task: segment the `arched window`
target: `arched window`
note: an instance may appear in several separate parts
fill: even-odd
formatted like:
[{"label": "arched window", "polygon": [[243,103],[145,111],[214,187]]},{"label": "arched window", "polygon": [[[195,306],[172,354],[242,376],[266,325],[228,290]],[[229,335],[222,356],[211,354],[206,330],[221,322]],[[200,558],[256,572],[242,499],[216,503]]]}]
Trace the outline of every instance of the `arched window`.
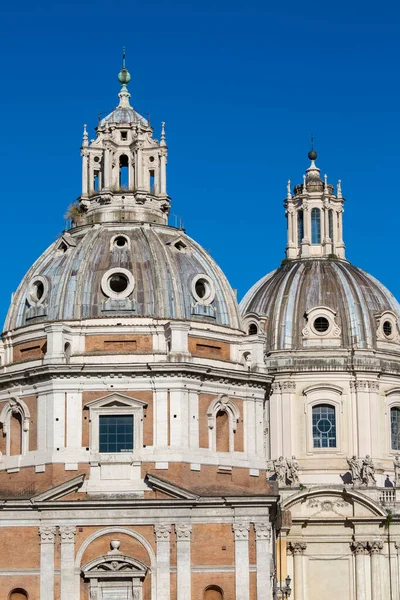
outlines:
[{"label": "arched window", "polygon": [[6,438],[6,453],[8,456],[13,455],[25,454],[29,449],[29,435],[30,413],[28,407],[22,399],[11,398],[3,407],[0,414],[0,423],[3,428],[3,434]]},{"label": "arched window", "polygon": [[122,154],[119,159],[119,186],[121,190],[129,190],[129,160],[127,155]]},{"label": "arched window", "polygon": [[314,207],[311,212],[311,238],[312,244],[317,244],[321,243],[321,232],[320,213],[320,209]]},{"label": "arched window", "polygon": [[70,363],[71,351],[71,344],[67,342],[64,346],[64,350],[66,362],[68,364]]},{"label": "arched window", "polygon": [[216,413],[216,448],[217,452],[229,452],[229,414],[225,411],[221,410]]},{"label": "arched window", "polygon": [[18,412],[11,414],[10,423],[10,455],[18,455],[22,454],[22,434],[23,430],[21,414]]},{"label": "arched window", "polygon": [[252,323],[251,323],[248,331],[249,335],[256,335],[258,333],[258,329],[256,324]]},{"label": "arched window", "polygon": [[400,450],[400,407],[394,407],[390,409],[391,425],[391,446],[392,450]]},{"label": "arched window", "polygon": [[223,595],[223,591],[220,587],[215,585],[211,585],[206,588],[204,592],[203,600],[223,600],[224,596]]},{"label": "arched window", "polygon": [[304,237],[304,215],[303,210],[299,210],[297,213],[297,219],[298,239],[298,245],[300,246]]},{"label": "arched window", "polygon": [[326,404],[322,404],[312,407],[312,424],[313,446],[315,448],[335,448],[337,444],[336,437],[336,418],[335,409],[333,406]]},{"label": "arched window", "polygon": [[214,451],[223,452],[233,452],[235,448],[235,436],[240,416],[240,412],[235,403],[225,395],[219,395],[210,405],[207,411],[209,432],[209,448]]},{"label": "arched window", "polygon": [[333,210],[329,210],[328,215],[328,231],[331,242],[334,242],[334,238],[333,215]]},{"label": "arched window", "polygon": [[24,589],[20,588],[15,588],[10,592],[9,596],[9,600],[26,600],[28,599],[28,595],[26,591]]}]

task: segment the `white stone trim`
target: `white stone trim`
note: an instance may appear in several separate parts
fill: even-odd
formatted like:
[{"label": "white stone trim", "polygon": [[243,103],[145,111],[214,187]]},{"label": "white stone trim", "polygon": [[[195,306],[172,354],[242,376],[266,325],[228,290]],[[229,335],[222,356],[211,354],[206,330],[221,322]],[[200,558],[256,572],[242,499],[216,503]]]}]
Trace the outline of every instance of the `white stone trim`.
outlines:
[{"label": "white stone trim", "polygon": [[[127,269],[120,267],[117,267],[107,270],[102,277],[101,282],[101,288],[105,296],[106,296],[112,299],[124,299],[128,297],[133,292],[135,285],[135,281],[133,276],[131,272]],[[116,274],[121,274],[127,277],[128,281],[127,287],[124,291],[118,292],[114,292],[111,288],[109,284],[109,279]]]},{"label": "white stone trim", "polygon": [[[112,237],[110,241],[110,251],[114,250],[115,248],[118,249],[123,249],[121,248],[130,249],[131,247],[131,240],[125,233],[121,232],[119,233],[118,233],[113,236]],[[118,238],[123,238],[126,240],[126,244],[124,246],[120,246],[116,245],[116,239]]]},{"label": "white stone trim", "polygon": [[[48,280],[45,276],[37,275],[31,278],[31,280],[28,287],[28,291],[27,296],[28,301],[31,306],[38,306],[42,305],[47,298],[50,290],[50,285]],[[43,293],[40,299],[35,299],[35,283],[40,281],[43,285]]]},{"label": "white stone trim", "polygon": [[6,450],[7,456],[11,456],[11,444],[10,425],[12,416],[17,413],[20,415],[22,428],[21,435],[21,454],[24,455],[29,451],[29,446],[30,411],[25,402],[20,398],[15,398],[13,397],[5,404],[0,414],[0,422],[3,426],[3,432],[6,436]]},{"label": "white stone trim", "polygon": [[[215,292],[216,294],[214,283],[210,277],[204,273],[197,275],[193,278],[192,282],[191,287],[192,294],[198,304],[206,305],[210,305],[213,301],[215,297]],[[197,294],[196,289],[196,283],[201,280],[204,280],[207,294],[202,298]]]},{"label": "white stone trim", "polygon": [[236,431],[238,422],[240,418],[240,411],[234,402],[225,394],[220,394],[209,406],[207,411],[209,435],[209,449],[216,452],[216,416],[219,411],[226,412],[229,418],[229,451],[230,453],[234,452],[234,435]]},{"label": "white stone trim", "polygon": [[152,548],[148,541],[141,535],[135,531],[124,527],[110,526],[95,532],[85,539],[85,540],[77,551],[75,561],[75,577],[74,600],[80,600],[80,584],[81,562],[84,552],[91,543],[98,538],[110,534],[125,534],[131,536],[142,544],[148,553],[150,561],[151,591],[151,600],[159,600],[157,594],[157,580],[156,557]]},{"label": "white stone trim", "polygon": [[[323,384],[315,384],[304,389],[302,394],[306,396],[304,407],[306,421],[306,450],[308,455],[322,454],[331,453],[336,454],[342,452],[342,405],[343,401],[342,396],[342,387]],[[329,448],[318,448],[313,446],[312,410],[315,407],[322,404],[332,406],[335,410],[336,434],[336,446]]]},{"label": "white stone trim", "polygon": [[[133,451],[138,450],[143,447],[143,411],[147,403],[118,393],[114,393],[90,402],[85,405],[89,410],[90,420],[90,444],[91,454],[95,453],[99,453],[99,418],[103,415],[133,415]],[[117,453],[120,459],[122,453]]]}]

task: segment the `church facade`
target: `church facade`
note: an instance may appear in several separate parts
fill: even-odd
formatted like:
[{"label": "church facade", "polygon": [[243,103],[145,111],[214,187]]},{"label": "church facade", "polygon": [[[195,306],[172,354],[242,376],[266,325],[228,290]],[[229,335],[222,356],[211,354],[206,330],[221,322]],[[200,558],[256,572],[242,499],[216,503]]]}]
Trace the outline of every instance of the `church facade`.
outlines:
[{"label": "church facade", "polygon": [[167,148],[164,124],[158,141],[149,122],[132,108],[128,86],[131,77],[124,64],[119,74],[119,104],[96,128],[96,138],[90,141],[85,126],[82,147],[82,194],[69,211],[70,227],[33,264],[13,296],[1,340],[0,393],[0,528],[3,546],[0,569],[0,600],[273,600],[290,596],[296,600],[319,600],[323,594],[342,600],[396,600],[400,593],[400,495],[400,305],[381,283],[346,260],[342,221],[344,201],[340,181],[335,189],[319,172],[314,149],[309,154],[311,164],[299,185],[287,187],[287,258],[278,269],[255,284],[239,305],[227,278],[206,251],[179,228],[169,226],[170,197],[167,192]]}]

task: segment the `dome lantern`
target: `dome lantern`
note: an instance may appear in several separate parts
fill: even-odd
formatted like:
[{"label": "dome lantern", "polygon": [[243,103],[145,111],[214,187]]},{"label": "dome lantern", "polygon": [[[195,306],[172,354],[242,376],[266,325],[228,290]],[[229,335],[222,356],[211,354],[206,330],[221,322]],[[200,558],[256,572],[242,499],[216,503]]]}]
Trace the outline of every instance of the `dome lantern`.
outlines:
[{"label": "dome lantern", "polygon": [[162,126],[160,142],[153,137],[154,132],[148,119],[139,114],[130,104],[130,94],[127,86],[132,77],[126,67],[126,53],[123,49],[122,67],[117,77],[121,87],[118,95],[120,103],[112,112],[100,120],[96,129],[96,138],[88,143],[88,136],[85,130],[81,151],[82,161],[82,193],[79,199],[79,205],[72,221],[72,226],[105,222],[131,221],[167,224],[170,207],[170,199],[167,193],[166,175],[167,153],[164,124]]},{"label": "dome lantern", "polygon": [[328,183],[327,174],[322,181],[320,174],[320,170],[316,165],[317,153],[313,147],[307,155],[311,162],[303,177],[303,184],[295,186],[293,196],[289,186],[285,204],[287,219],[287,238],[286,255],[288,259],[319,257],[328,257],[345,258],[345,247],[342,235],[342,219],[344,199],[342,196],[341,185],[338,184],[336,195],[332,185]]}]

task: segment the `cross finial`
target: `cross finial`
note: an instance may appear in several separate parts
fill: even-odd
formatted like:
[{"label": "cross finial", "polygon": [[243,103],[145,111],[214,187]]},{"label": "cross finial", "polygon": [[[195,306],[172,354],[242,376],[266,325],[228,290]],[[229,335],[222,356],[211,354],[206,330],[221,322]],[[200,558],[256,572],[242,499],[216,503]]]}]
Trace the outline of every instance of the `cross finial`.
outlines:
[{"label": "cross finial", "polygon": [[311,149],[314,150],[314,135],[312,132],[311,137]]},{"label": "cross finial", "polygon": [[126,49],[124,46],[122,49],[122,68],[125,69],[126,67]]}]

